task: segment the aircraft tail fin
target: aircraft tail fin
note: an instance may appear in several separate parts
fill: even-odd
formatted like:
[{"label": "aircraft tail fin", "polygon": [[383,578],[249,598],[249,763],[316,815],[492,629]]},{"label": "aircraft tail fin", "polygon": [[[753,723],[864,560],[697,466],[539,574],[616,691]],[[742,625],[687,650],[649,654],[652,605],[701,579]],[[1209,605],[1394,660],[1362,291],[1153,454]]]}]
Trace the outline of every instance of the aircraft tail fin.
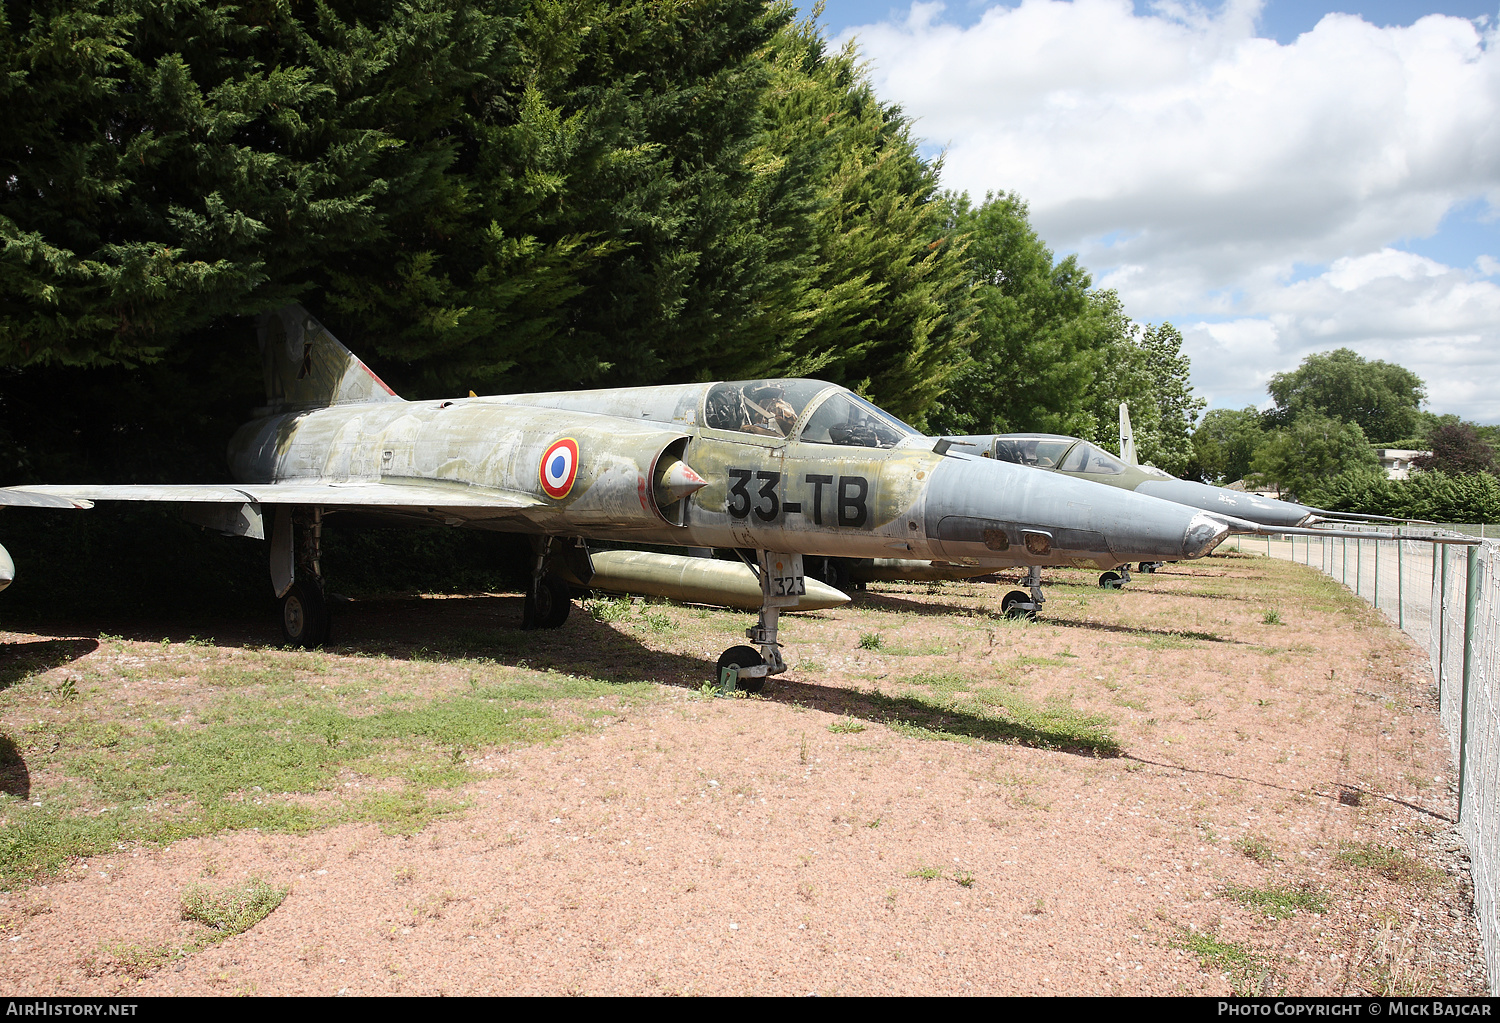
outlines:
[{"label": "aircraft tail fin", "polygon": [[1139,465],[1138,461],[1133,430],[1131,424],[1127,404],[1122,402],[1119,407],[1119,433],[1120,459],[1130,465]]},{"label": "aircraft tail fin", "polygon": [[260,316],[258,323],[258,338],[262,356],[268,407],[277,410],[324,407],[351,403],[401,401],[400,397],[339,341],[301,305],[293,304]]}]

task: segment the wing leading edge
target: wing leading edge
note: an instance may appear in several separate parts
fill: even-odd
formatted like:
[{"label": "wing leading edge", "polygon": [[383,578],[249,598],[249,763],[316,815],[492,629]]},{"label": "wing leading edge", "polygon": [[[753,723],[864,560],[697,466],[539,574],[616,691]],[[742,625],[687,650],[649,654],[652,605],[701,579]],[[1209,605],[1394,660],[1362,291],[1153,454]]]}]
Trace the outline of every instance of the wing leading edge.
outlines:
[{"label": "wing leading edge", "polygon": [[121,501],[220,504],[320,505],[325,507],[374,508],[483,508],[520,510],[544,504],[539,498],[507,490],[421,481],[353,481],[261,484],[185,485],[42,485],[0,488],[0,505],[86,508],[96,501]]}]

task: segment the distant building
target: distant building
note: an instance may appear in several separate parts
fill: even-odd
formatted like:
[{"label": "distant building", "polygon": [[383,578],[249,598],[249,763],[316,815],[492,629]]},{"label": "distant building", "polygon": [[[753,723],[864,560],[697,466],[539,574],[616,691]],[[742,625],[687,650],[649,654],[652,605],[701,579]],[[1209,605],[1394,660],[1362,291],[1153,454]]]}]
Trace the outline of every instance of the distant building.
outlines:
[{"label": "distant building", "polygon": [[1387,448],[1377,448],[1376,453],[1382,467],[1386,474],[1388,479],[1399,480],[1404,480],[1408,478],[1413,459],[1423,456],[1431,456],[1431,451]]}]

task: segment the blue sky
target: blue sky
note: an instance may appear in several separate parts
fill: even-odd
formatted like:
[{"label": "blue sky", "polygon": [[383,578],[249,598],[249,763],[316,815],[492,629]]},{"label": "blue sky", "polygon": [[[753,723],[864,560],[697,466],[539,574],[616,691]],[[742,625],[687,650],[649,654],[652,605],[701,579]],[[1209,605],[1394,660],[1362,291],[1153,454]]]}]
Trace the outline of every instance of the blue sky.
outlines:
[{"label": "blue sky", "polygon": [[944,185],[980,195],[989,190],[1015,191],[1030,203],[1033,223],[1058,253],[1077,252],[1100,284],[1116,289],[1139,322],[1170,321],[1183,330],[1199,391],[1216,407],[1265,403],[1268,376],[1295,367],[1308,353],[1342,347],[1409,366],[1428,382],[1430,408],[1493,424],[1500,418],[1500,287],[1500,1],[1330,4],[1228,0],[1215,4],[1113,0],[1035,0],[1007,5],[964,0],[936,3],[828,0],[821,22],[832,39],[857,38],[878,92],[912,114],[929,153],[944,153]]}]

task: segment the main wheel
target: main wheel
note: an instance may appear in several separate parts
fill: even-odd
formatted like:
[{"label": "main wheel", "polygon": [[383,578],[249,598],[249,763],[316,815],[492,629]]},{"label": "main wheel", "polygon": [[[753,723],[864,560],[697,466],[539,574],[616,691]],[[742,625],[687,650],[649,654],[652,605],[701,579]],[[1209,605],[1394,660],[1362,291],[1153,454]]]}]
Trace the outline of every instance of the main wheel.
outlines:
[{"label": "main wheel", "polygon": [[523,629],[554,629],[562,626],[566,621],[572,606],[567,582],[554,575],[547,575],[540,579],[534,591],[528,593],[523,608]]},{"label": "main wheel", "polygon": [[829,558],[827,574],[824,581],[835,588],[847,594],[851,587],[851,563],[848,559],[840,558]]},{"label": "main wheel", "polygon": [[329,617],[323,594],[315,584],[296,582],[281,599],[281,620],[284,639],[288,645],[313,648],[323,645],[327,640],[329,632]]},{"label": "main wheel", "polygon": [[1003,597],[1001,603],[1001,610],[1004,615],[1011,618],[1035,618],[1035,610],[1027,606],[1032,602],[1029,594],[1021,590],[1011,590]]},{"label": "main wheel", "polygon": [[1102,588],[1109,589],[1119,589],[1123,586],[1123,581],[1120,574],[1111,571],[1101,574],[1098,585]]},{"label": "main wheel", "polygon": [[[764,664],[764,660],[758,651],[751,647],[742,645],[727,649],[718,659],[714,682],[717,686],[725,668],[748,668]],[[737,688],[752,693],[758,693],[763,689],[766,679],[765,675],[760,677],[742,678],[737,682]]]},{"label": "main wheel", "polygon": [[1154,574],[1160,566],[1160,563],[1154,562],[1141,562],[1138,566],[1138,571],[1144,574]]}]

